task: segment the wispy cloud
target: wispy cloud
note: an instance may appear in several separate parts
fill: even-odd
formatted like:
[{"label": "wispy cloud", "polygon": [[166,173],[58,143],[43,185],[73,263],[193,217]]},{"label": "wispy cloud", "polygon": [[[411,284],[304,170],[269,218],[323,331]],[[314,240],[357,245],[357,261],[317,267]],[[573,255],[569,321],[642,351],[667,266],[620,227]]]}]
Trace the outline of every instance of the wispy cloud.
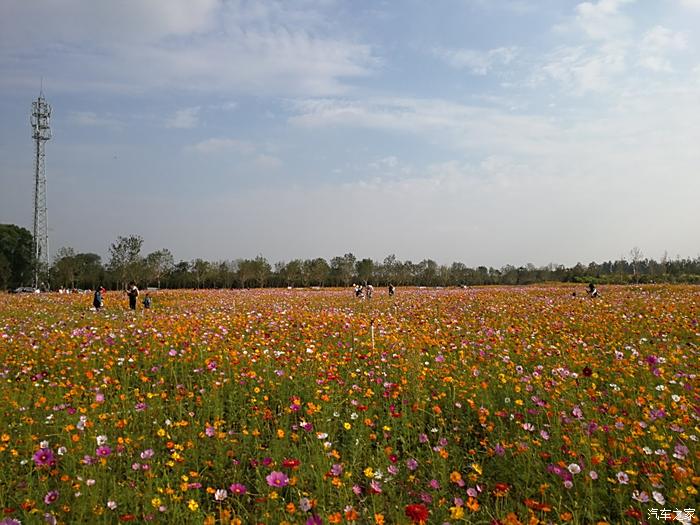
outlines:
[{"label": "wispy cloud", "polygon": [[94,127],[121,128],[125,125],[123,121],[110,115],[98,115],[97,113],[90,111],[73,111],[68,116],[68,122],[79,126]]},{"label": "wispy cloud", "polygon": [[205,154],[220,153],[229,151],[246,154],[252,154],[256,149],[255,145],[248,141],[229,138],[211,138],[197,143],[189,148],[190,149],[198,153]]},{"label": "wispy cloud", "polygon": [[189,108],[186,108],[176,111],[174,115],[164,121],[167,128],[188,129],[196,127],[199,123],[199,119],[200,107],[193,107]]},{"label": "wispy cloud", "polygon": [[[193,2],[185,0],[142,2],[128,0],[127,5],[100,2],[85,10],[80,0],[70,0],[61,4],[7,0],[1,8],[13,16],[0,16],[0,66],[4,71],[2,83],[17,82],[17,78],[27,77],[30,70],[43,69],[52,80],[54,88],[76,91],[92,90],[135,91],[170,86],[189,91],[287,95],[304,94],[336,94],[349,90],[348,79],[369,75],[378,62],[370,46],[328,31],[322,22],[327,20],[324,2],[280,3],[272,0],[220,2],[216,0]],[[28,43],[25,36],[30,29],[35,38]],[[18,59],[31,56],[31,61]]]},{"label": "wispy cloud", "polygon": [[439,48],[435,49],[434,54],[442,60],[452,67],[459,69],[467,69],[476,75],[485,75],[495,68],[508,65],[517,57],[518,49],[515,45],[507,47],[501,47],[485,51],[481,51],[470,49],[449,49]]}]

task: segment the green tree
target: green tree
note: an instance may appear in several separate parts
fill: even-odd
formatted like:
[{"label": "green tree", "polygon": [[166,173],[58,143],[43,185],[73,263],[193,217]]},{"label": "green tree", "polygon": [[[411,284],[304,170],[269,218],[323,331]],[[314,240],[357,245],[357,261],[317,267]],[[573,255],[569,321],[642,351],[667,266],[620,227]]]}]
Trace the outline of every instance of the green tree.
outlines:
[{"label": "green tree", "polygon": [[317,258],[310,261],[309,268],[309,279],[311,283],[320,286],[324,286],[330,274],[331,268],[324,258]]},{"label": "green tree", "polygon": [[51,269],[52,283],[58,285],[65,287],[75,288],[78,274],[78,268],[74,250],[70,247],[63,247],[56,251],[54,263]]},{"label": "green tree", "polygon": [[374,262],[370,258],[365,258],[361,260],[356,262],[355,267],[356,273],[360,282],[363,283],[369,283],[372,281],[374,270]]},{"label": "green tree", "polygon": [[13,288],[31,283],[34,260],[32,248],[32,234],[24,228],[11,224],[0,224],[0,288]]},{"label": "green tree", "polygon": [[331,261],[331,275],[338,284],[345,286],[349,286],[352,282],[354,269],[356,260],[355,256],[351,253],[348,253],[341,257],[334,257]]},{"label": "green tree", "polygon": [[110,258],[109,269],[113,272],[117,279],[119,288],[123,288],[127,285],[127,280],[137,280],[140,272],[140,267],[142,260],[140,253],[143,243],[143,239],[137,235],[132,235],[128,237],[119,236],[116,242],[112,243],[109,248]]},{"label": "green tree", "polygon": [[144,268],[146,283],[147,284],[154,282],[159,289],[160,287],[162,277],[172,270],[175,264],[173,254],[167,249],[161,249],[147,255],[144,260]]}]

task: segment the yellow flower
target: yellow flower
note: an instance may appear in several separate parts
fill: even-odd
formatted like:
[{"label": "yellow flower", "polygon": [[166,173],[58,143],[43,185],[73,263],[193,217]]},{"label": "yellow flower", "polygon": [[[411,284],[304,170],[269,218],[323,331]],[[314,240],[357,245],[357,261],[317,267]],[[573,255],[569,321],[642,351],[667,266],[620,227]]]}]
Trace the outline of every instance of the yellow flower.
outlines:
[{"label": "yellow flower", "polygon": [[456,520],[461,519],[462,519],[464,515],[464,511],[463,507],[452,506],[454,507],[450,507],[450,512],[451,518]]},{"label": "yellow flower", "polygon": [[349,422],[345,422],[343,426],[344,426],[345,430],[349,430],[353,427],[352,426]]},{"label": "yellow flower", "polygon": [[198,510],[199,509],[199,505],[198,504],[194,499],[190,499],[188,502],[188,508],[193,512]]},{"label": "yellow flower", "polygon": [[480,475],[483,473],[482,468],[479,464],[473,463],[472,465],[471,463],[471,468]]},{"label": "yellow flower", "polygon": [[151,505],[155,508],[156,508],[160,507],[162,502],[161,502],[160,498],[156,497],[151,500]]},{"label": "yellow flower", "polygon": [[374,477],[374,473],[372,468],[370,467],[368,467],[363,470],[364,474],[367,478],[371,478]]}]

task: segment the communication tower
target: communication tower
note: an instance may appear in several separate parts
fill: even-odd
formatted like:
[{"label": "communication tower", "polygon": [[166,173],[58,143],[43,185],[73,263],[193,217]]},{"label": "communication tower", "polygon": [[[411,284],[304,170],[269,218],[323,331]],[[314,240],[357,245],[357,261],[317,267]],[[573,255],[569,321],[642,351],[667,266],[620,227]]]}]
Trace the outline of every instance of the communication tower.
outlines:
[{"label": "communication tower", "polygon": [[49,267],[49,248],[47,215],[46,192],[45,153],[45,144],[51,137],[50,123],[51,107],[45,99],[42,90],[37,100],[32,103],[31,125],[32,129],[32,137],[35,141],[35,163],[33,234],[33,253],[36,263],[34,273],[34,286],[38,289],[40,282],[40,273],[47,272]]}]

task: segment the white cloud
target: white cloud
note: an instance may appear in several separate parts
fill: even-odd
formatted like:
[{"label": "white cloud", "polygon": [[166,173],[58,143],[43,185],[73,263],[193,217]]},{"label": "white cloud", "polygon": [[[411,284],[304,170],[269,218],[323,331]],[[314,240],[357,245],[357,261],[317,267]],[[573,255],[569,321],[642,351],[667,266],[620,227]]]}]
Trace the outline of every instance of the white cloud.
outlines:
[{"label": "white cloud", "polygon": [[1,84],[36,84],[35,71],[42,70],[55,90],[85,91],[89,90],[138,91],[175,86],[182,90],[252,94],[305,95],[337,94],[348,90],[347,79],[369,75],[378,62],[369,46],[343,37],[340,31],[331,31],[329,19],[324,10],[332,9],[323,2],[284,3],[271,0],[221,2],[217,0],[194,2],[183,0],[128,1],[124,3],[69,0],[62,2],[8,0],[0,6],[0,53]]},{"label": "white cloud", "polygon": [[627,70],[627,50],[626,45],[615,43],[608,43],[595,50],[580,46],[576,47],[560,47],[545,57],[545,61],[535,75],[536,84],[544,79],[554,80],[566,90],[575,95],[580,95],[592,92],[605,92],[614,87],[614,80],[624,74]]},{"label": "white cloud", "polygon": [[296,114],[289,119],[292,124],[305,127],[341,126],[380,129],[402,134],[417,134],[433,145],[456,148],[462,151],[476,150],[483,148],[488,151],[508,148],[522,153],[545,151],[549,146],[549,140],[559,132],[547,118],[530,115],[516,115],[497,109],[469,106],[438,99],[398,98],[380,98],[368,100],[353,100],[311,99],[295,102],[291,108]]},{"label": "white cloud", "polygon": [[124,123],[118,119],[111,116],[103,115],[98,115],[97,113],[89,111],[73,111],[68,116],[68,120],[69,122],[79,126],[94,127],[100,127],[119,128],[123,127]]},{"label": "white cloud", "polygon": [[694,9],[700,9],[700,0],[680,0],[680,4],[685,7],[687,8]]},{"label": "white cloud", "polygon": [[473,74],[480,75],[485,75],[498,66],[504,66],[510,64],[516,57],[518,53],[518,48],[514,46],[508,47],[501,47],[485,51],[479,51],[471,49],[435,49],[435,55],[454,68],[461,69],[465,68],[470,70]]},{"label": "white cloud", "polygon": [[255,145],[250,142],[236,139],[226,138],[211,138],[200,142],[188,148],[202,154],[208,154],[225,152],[230,151],[246,154],[251,154],[256,150]]},{"label": "white cloud", "polygon": [[179,110],[171,117],[165,120],[165,126],[169,128],[184,129],[188,129],[196,127],[199,123],[199,117],[200,107],[192,107]]},{"label": "white cloud", "polygon": [[636,0],[599,0],[596,2],[581,2],[576,7],[575,25],[580,29],[589,37],[596,40],[606,40],[619,37],[620,35],[628,32],[633,26],[632,20],[621,12],[624,6],[636,2]]}]

